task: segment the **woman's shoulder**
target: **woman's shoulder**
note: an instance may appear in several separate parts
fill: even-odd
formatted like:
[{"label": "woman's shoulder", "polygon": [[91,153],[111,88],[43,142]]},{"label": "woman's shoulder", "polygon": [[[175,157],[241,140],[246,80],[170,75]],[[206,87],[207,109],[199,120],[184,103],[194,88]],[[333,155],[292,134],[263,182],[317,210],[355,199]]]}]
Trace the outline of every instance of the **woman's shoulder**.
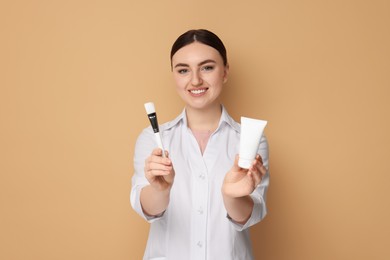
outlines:
[{"label": "woman's shoulder", "polygon": [[184,111],[180,114],[174,119],[170,121],[164,123],[159,126],[160,132],[170,131],[171,130],[181,125],[182,123],[185,119],[185,113]]}]

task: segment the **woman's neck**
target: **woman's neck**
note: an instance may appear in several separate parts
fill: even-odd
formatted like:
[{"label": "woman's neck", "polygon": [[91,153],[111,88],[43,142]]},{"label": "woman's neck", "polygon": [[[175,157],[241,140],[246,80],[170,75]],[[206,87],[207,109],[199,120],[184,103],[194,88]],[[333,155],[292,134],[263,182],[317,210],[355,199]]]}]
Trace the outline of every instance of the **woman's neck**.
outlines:
[{"label": "woman's neck", "polygon": [[218,126],[222,112],[222,107],[219,103],[215,105],[207,108],[201,109],[195,109],[187,107],[186,106],[186,111],[188,127],[192,130],[199,131],[214,131]]}]

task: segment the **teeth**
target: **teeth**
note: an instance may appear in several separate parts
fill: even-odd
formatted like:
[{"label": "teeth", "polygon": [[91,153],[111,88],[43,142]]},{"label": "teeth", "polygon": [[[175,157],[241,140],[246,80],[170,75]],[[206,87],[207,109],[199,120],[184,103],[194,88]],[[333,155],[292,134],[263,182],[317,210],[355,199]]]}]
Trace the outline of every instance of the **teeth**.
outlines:
[{"label": "teeth", "polygon": [[197,89],[193,90],[190,90],[190,92],[194,94],[198,94],[202,93],[206,91],[206,89]]}]

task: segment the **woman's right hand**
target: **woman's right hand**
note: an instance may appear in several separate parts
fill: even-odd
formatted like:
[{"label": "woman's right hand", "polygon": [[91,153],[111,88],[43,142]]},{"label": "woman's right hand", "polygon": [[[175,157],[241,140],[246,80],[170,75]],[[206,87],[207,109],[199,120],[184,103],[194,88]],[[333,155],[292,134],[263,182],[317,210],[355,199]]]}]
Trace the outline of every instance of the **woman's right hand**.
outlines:
[{"label": "woman's right hand", "polygon": [[144,170],[146,179],[147,179],[152,187],[157,190],[162,191],[171,189],[174,179],[175,174],[172,163],[169,157],[168,151],[165,150],[166,158],[162,157],[162,150],[159,148],[155,148],[152,153],[145,161],[145,165]]}]

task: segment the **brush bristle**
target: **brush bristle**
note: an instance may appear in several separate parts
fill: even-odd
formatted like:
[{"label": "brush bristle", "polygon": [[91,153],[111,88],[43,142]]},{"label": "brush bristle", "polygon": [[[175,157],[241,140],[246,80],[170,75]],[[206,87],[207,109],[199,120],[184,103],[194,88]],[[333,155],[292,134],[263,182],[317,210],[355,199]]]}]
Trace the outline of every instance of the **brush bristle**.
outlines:
[{"label": "brush bristle", "polygon": [[144,104],[146,112],[147,112],[147,114],[155,113],[155,107],[153,102],[149,102]]}]

